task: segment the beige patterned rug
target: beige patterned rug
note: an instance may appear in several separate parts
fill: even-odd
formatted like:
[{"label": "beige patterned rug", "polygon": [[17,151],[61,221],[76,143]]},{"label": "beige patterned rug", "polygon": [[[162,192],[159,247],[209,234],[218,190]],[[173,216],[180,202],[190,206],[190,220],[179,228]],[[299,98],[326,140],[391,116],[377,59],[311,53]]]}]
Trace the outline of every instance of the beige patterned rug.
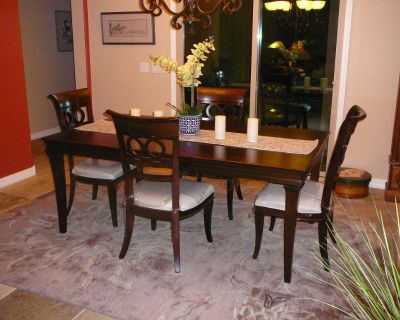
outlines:
[{"label": "beige patterned rug", "polygon": [[[278,222],[274,232],[265,231],[261,251],[258,260],[252,260],[254,241],[254,224],[251,212],[252,202],[261,185],[248,183],[243,185],[244,201],[234,200],[234,221],[228,221],[224,180],[212,180],[217,189],[213,215],[212,229],[214,241],[211,245],[206,241],[201,213],[181,223],[181,275],[174,272],[169,223],[159,223],[157,230],[152,233],[149,220],[136,218],[133,241],[124,260],[119,260],[118,256],[123,237],[122,187],[119,191],[118,228],[112,228],[106,192],[100,188],[98,200],[91,200],[91,187],[79,185],[75,202],[68,221],[68,233],[59,235],[54,193],[44,196],[28,206],[0,216],[0,282],[103,313],[119,319],[167,320],[172,319],[258,319],[345,319],[344,315],[322,304],[303,298],[314,298],[333,303],[341,303],[334,290],[308,277],[306,273],[311,272],[327,279],[327,275],[311,256],[317,248],[317,225],[300,224],[297,230],[292,284],[283,283],[283,257],[282,224]],[[341,213],[338,207],[337,224],[342,232],[348,234],[351,241],[356,241],[349,227],[341,222]]]}]

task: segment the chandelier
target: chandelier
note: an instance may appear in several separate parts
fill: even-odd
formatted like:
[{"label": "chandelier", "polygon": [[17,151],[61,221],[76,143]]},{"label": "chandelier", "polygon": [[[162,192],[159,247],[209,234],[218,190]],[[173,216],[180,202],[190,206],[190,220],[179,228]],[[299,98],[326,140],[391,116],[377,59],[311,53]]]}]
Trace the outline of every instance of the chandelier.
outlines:
[{"label": "chandelier", "polygon": [[300,0],[292,1],[294,0],[290,1],[268,1],[264,3],[265,8],[269,11],[274,11],[278,10],[287,11],[291,10],[294,4],[295,1],[296,3],[296,7],[300,9],[308,11],[313,10],[320,10],[325,7],[326,1],[308,0]]},{"label": "chandelier", "polygon": [[217,10],[221,6],[224,13],[231,14],[239,10],[242,4],[242,0],[172,0],[176,3],[182,3],[182,9],[179,11],[174,11],[167,5],[166,0],[140,0],[140,5],[144,12],[150,13],[154,16],[159,16],[162,14],[163,10],[172,16],[171,21],[172,28],[179,29],[183,26],[177,21],[179,20],[184,23],[200,22],[204,28],[208,28],[211,24],[211,14]]}]

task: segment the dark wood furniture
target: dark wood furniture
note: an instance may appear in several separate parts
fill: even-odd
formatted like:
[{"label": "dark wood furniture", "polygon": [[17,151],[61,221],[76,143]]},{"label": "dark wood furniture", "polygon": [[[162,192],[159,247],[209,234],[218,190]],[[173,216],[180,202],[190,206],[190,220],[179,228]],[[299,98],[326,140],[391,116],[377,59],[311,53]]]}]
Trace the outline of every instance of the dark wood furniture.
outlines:
[{"label": "dark wood furniture", "polygon": [[[197,103],[205,104],[202,120],[207,121],[213,121],[216,114],[217,115],[226,115],[227,121],[231,124],[236,125],[244,124],[244,118],[247,111],[245,108],[245,101],[248,90],[247,88],[204,87],[203,87],[197,87]],[[229,177],[227,180],[227,203],[229,220],[233,220],[233,191],[235,190],[237,195],[240,200],[243,200],[243,197],[240,186],[240,181],[235,177]],[[202,180],[202,173],[198,173],[198,181]]]},{"label": "dark wood furniture", "polygon": [[331,201],[331,195],[335,185],[335,181],[344,158],[350,138],[354,131],[359,121],[365,119],[366,115],[363,109],[357,106],[353,106],[349,111],[344,121],[341,126],[328,169],[323,187],[314,181],[306,181],[304,188],[304,193],[300,192],[300,197],[296,197],[296,203],[290,195],[293,190],[288,190],[287,186],[281,186],[273,183],[269,184],[261,191],[256,200],[254,209],[255,215],[255,246],[253,258],[256,259],[259,253],[262,239],[265,215],[271,217],[270,231],[273,230],[276,218],[284,219],[284,282],[291,282],[292,260],[296,226],[297,221],[313,223],[318,222],[320,252],[327,269],[329,265],[327,246],[327,234],[329,229],[333,241],[335,242],[332,229],[333,213],[333,207]]},{"label": "dark wood furniture", "polygon": [[[311,179],[318,181],[321,161],[327,146],[329,133],[320,131],[277,127],[261,127],[259,133],[261,135],[295,139],[313,140],[318,139],[318,146],[308,155],[302,155],[256,150],[250,155],[247,149],[209,144],[179,141],[179,158],[181,169],[202,172],[206,174],[248,178],[267,181],[285,186],[286,201],[290,204],[286,209],[286,219],[296,216],[299,193],[311,172]],[[121,155],[116,135],[76,130],[70,130],[43,138],[52,169],[57,203],[57,209],[60,233],[67,233],[67,218],[66,189],[63,154],[68,154],[120,161]],[[246,132],[245,126],[228,126],[227,131]],[[287,232],[295,232],[295,223],[289,222],[287,226]],[[291,274],[291,263],[286,272]],[[223,148],[223,156],[218,152]]]},{"label": "dark wood furniture", "polygon": [[[165,118],[155,118],[133,117],[108,110],[105,112],[110,115],[114,122],[121,151],[122,164],[125,176],[134,176],[138,182],[134,186],[131,178],[125,180],[126,212],[125,235],[123,245],[119,257],[123,260],[128,250],[132,235],[135,215],[153,220],[171,221],[171,229],[174,257],[175,272],[180,272],[180,242],[179,221],[192,216],[204,208],[204,221],[205,231],[208,242],[212,242],[211,227],[211,219],[214,196],[214,188],[210,185],[204,183],[180,179],[179,166],[179,117]],[[151,168],[163,168],[170,169],[170,174],[151,173]],[[130,169],[133,164],[135,170]]]},{"label": "dark wood furniture", "polygon": [[[70,187],[69,200],[67,210],[67,215],[72,207],[74,198],[76,181],[93,185],[92,200],[96,199],[99,185],[107,186],[112,220],[113,227],[118,226],[117,213],[117,184],[123,180],[122,173],[122,168],[120,163],[113,161],[105,161],[93,159],[82,160],[75,164],[72,154],[67,152],[70,172]],[[93,113],[91,103],[91,99],[88,88],[74,90],[51,94],[47,98],[52,101],[60,127],[62,131],[68,131],[76,127],[93,122]]]},{"label": "dark wood furniture", "polygon": [[392,138],[391,153],[389,157],[389,174],[385,189],[385,201],[391,201],[400,200],[400,79],[399,79],[397,100],[393,132]]},{"label": "dark wood furniture", "polygon": [[217,115],[223,114],[227,116],[227,121],[242,123],[244,123],[245,117],[247,110],[245,110],[245,99],[248,92],[248,88],[236,88],[214,87],[198,87],[196,92],[197,94],[197,102],[205,105],[203,112],[203,120],[212,120],[216,114]]}]

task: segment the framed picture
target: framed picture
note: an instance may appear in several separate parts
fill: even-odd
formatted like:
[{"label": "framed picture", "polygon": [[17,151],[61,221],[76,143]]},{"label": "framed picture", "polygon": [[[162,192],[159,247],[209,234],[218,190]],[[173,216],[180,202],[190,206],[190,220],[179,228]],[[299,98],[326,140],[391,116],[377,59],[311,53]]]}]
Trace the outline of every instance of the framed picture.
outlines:
[{"label": "framed picture", "polygon": [[56,36],[57,42],[57,47],[58,51],[73,51],[73,39],[72,20],[70,11],[55,11]]},{"label": "framed picture", "polygon": [[102,36],[103,44],[155,44],[154,16],[148,13],[138,12],[108,12],[106,13],[101,13],[102,31]]}]

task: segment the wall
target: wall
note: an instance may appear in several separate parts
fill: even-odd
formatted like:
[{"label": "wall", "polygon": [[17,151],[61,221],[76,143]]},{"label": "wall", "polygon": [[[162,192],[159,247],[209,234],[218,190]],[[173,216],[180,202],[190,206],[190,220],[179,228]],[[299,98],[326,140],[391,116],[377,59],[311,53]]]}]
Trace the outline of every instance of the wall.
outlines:
[{"label": "wall", "polygon": [[63,10],[70,11],[70,0],[43,0],[39,1],[25,0],[19,0],[22,39],[27,92],[31,133],[36,133],[53,128],[58,127],[56,116],[51,103],[46,98],[49,93],[75,89],[73,52],[57,52],[55,21],[55,10]]},{"label": "wall", "polygon": [[[0,107],[1,111],[0,124],[0,148],[1,152],[0,161],[0,178],[5,177],[17,172],[31,168],[34,174],[30,142],[26,90],[25,92],[24,72],[18,11],[18,0],[9,0],[7,1],[0,1],[0,36],[3,44],[0,53]],[[3,179],[0,179],[0,185],[3,185]]]},{"label": "wall", "polygon": [[397,16],[400,12],[400,0],[382,0],[378,3],[373,1],[354,0],[351,35],[345,103],[347,110],[354,104],[360,105],[367,112],[367,119],[360,124],[353,137],[346,156],[345,165],[368,170],[372,174],[373,178],[386,180],[388,172],[388,156],[390,152],[395,108],[400,69],[400,20]]},{"label": "wall", "polygon": [[170,75],[166,73],[159,74],[153,73],[139,73],[139,62],[150,62],[149,55],[170,55],[170,31],[168,17],[164,14],[155,19],[156,45],[102,45],[101,21],[100,16],[101,12],[139,11],[138,1],[126,0],[115,1],[99,0],[88,0],[90,40],[91,77],[92,83],[92,101],[96,120],[102,118],[102,114],[107,108],[126,113],[130,108],[135,107],[141,108],[143,114],[151,114],[153,110],[162,110],[169,115],[170,111],[164,104],[171,101]]}]

